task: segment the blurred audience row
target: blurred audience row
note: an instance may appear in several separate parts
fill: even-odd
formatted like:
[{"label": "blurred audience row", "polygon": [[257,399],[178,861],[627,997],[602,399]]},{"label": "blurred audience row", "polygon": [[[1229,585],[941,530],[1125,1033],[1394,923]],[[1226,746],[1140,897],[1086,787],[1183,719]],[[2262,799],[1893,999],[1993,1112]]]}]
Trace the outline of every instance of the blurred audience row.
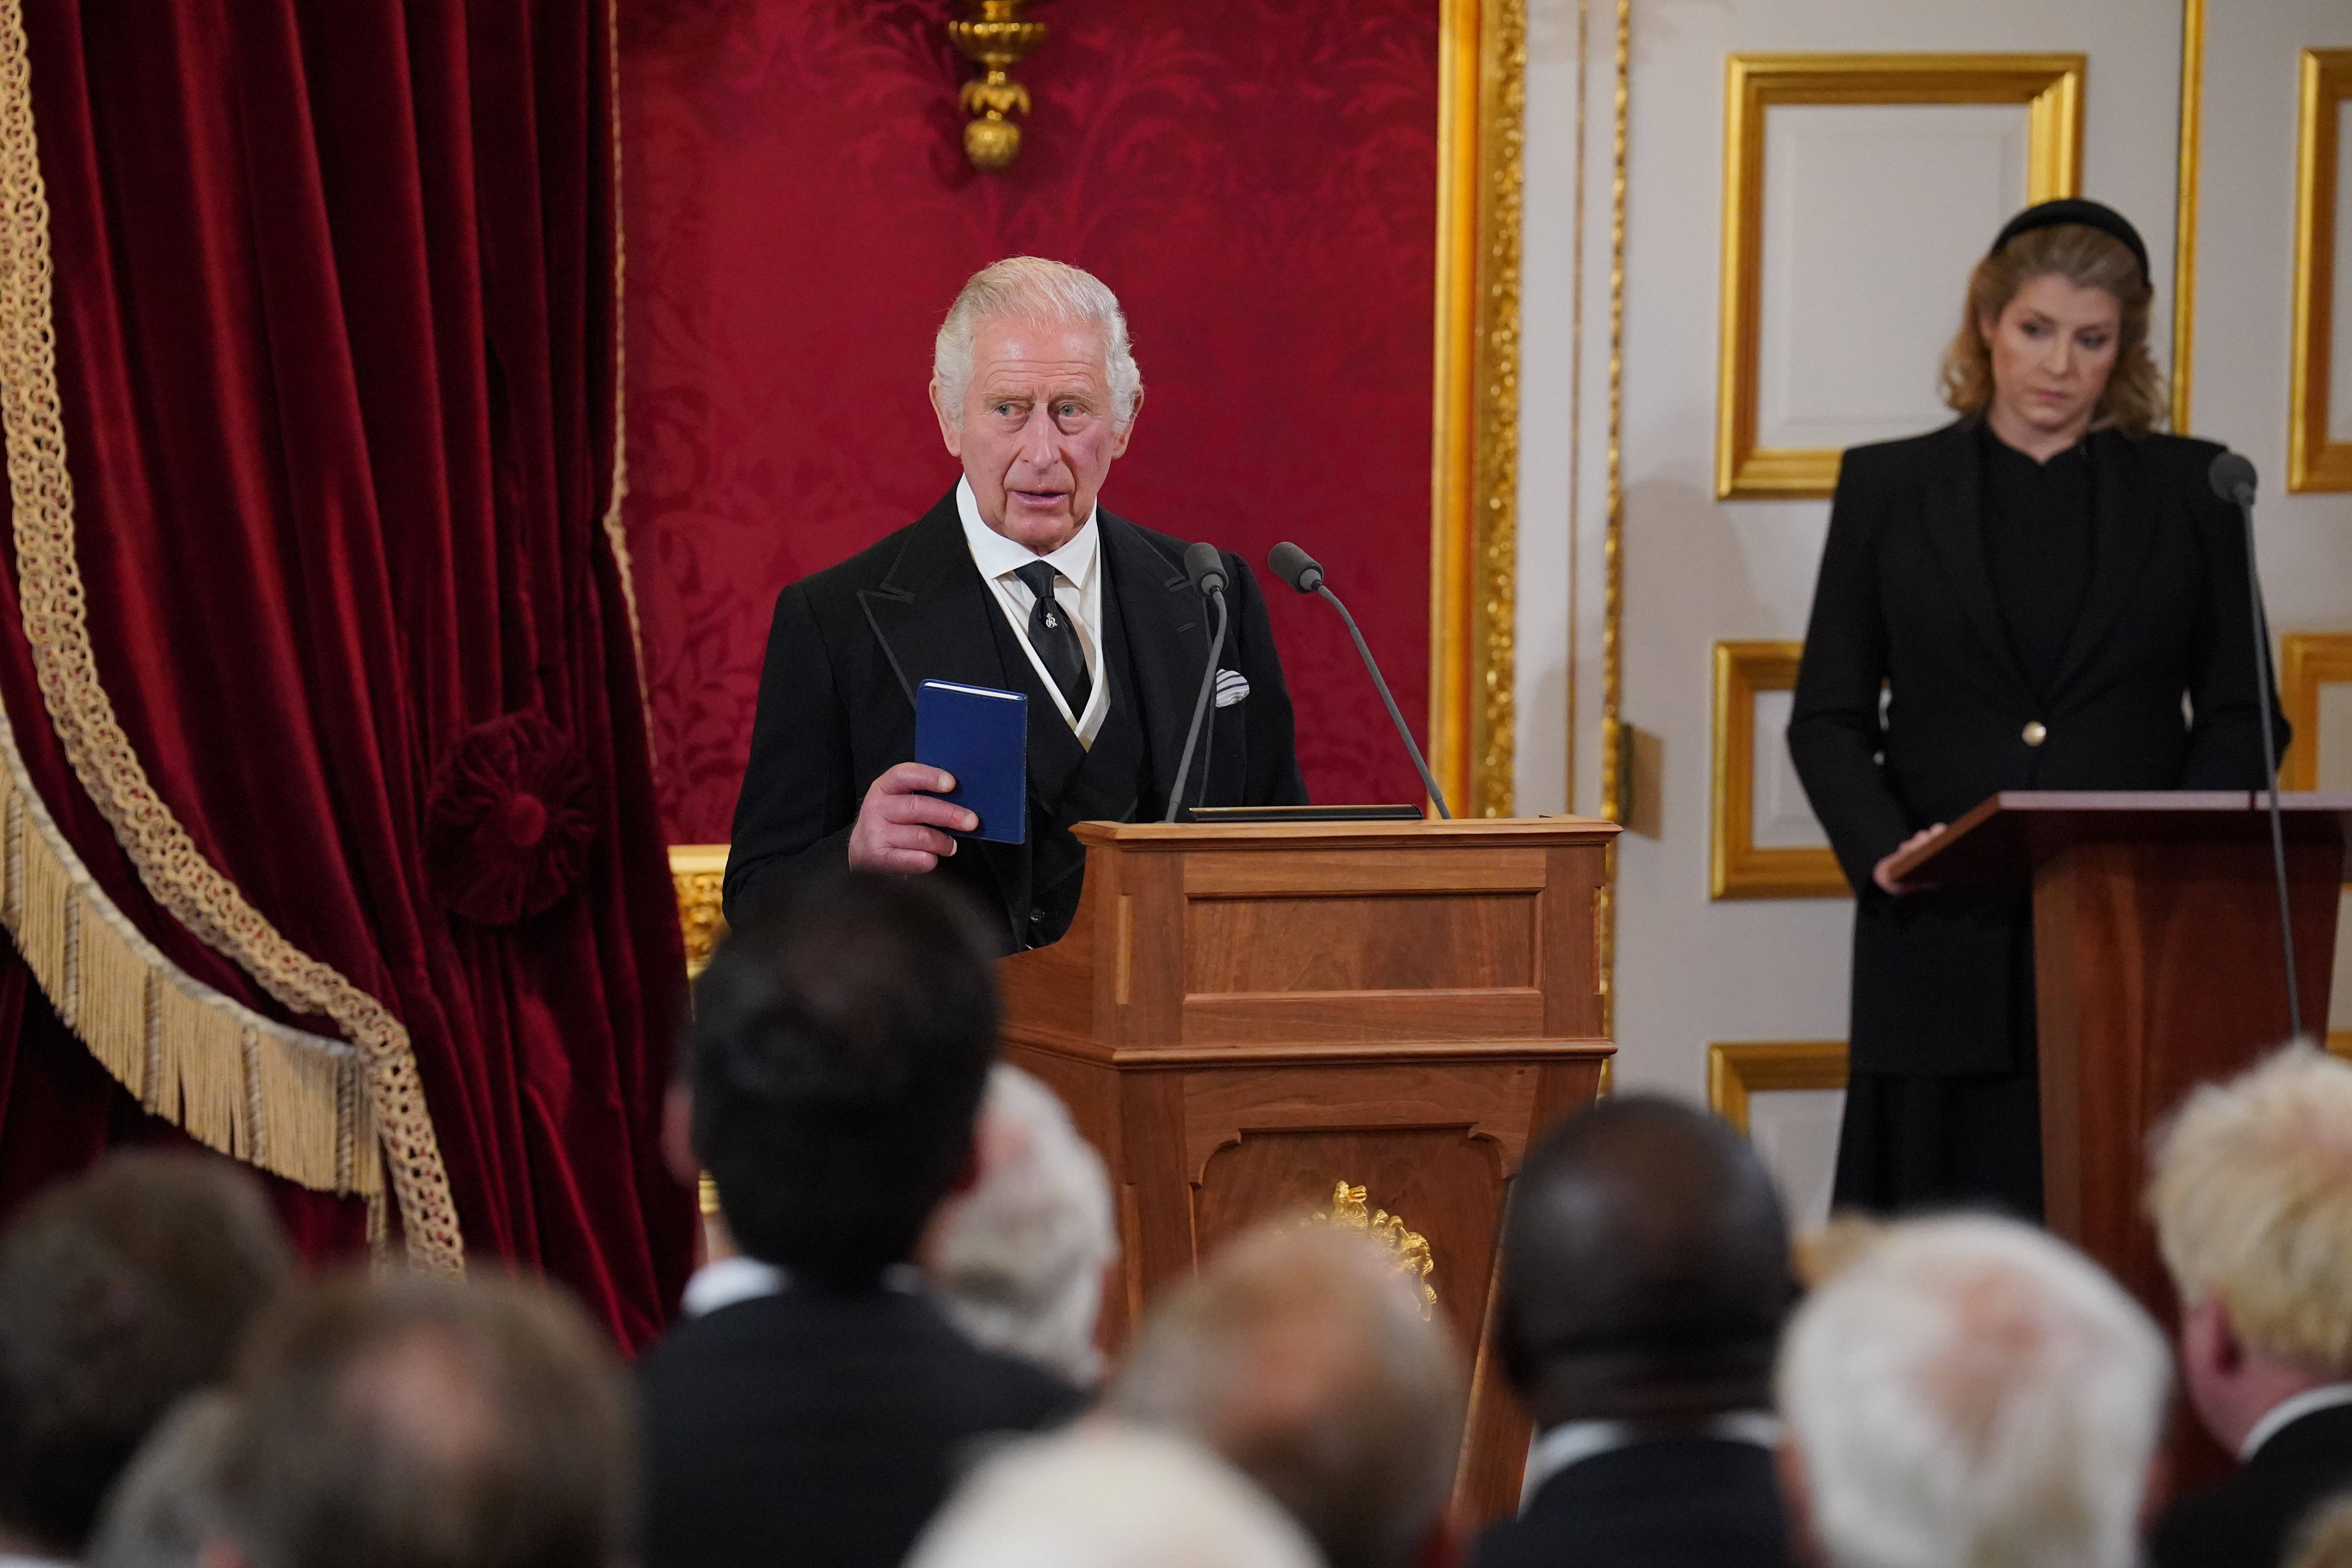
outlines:
[{"label": "blurred audience row", "polygon": [[[993,976],[959,908],[920,882],[854,878],[732,935],[706,971],[666,1132],[672,1163],[715,1178],[731,1245],[693,1278],[673,1333],[630,1374],[576,1308],[542,1286],[477,1274],[466,1284],[383,1274],[302,1281],[256,1186],[212,1157],[121,1154],[28,1205],[0,1238],[0,1567],[83,1562],[96,1568],[2352,1568],[2352,1066],[2295,1046],[2184,1105],[2153,1150],[2148,1209],[2182,1306],[2176,1344],[2089,1260],[2036,1228],[1982,1214],[1847,1223],[1796,1255],[1774,1185],[1748,1144],[1717,1120],[1664,1099],[1623,1095],[1567,1120],[1528,1151],[1507,1206],[1495,1312],[1496,1361],[1535,1423],[1518,1514],[1470,1538],[1452,1513],[1468,1383],[1462,1327],[1418,1300],[1391,1254],[1360,1234],[1284,1222],[1239,1237],[1149,1311],[1112,1367],[1097,1349],[1099,1304],[1125,1288],[1105,1166],[1049,1088],[996,1060]],[[2164,1470],[2176,1374],[2197,1421],[2241,1462],[2226,1479],[2174,1498]]]}]

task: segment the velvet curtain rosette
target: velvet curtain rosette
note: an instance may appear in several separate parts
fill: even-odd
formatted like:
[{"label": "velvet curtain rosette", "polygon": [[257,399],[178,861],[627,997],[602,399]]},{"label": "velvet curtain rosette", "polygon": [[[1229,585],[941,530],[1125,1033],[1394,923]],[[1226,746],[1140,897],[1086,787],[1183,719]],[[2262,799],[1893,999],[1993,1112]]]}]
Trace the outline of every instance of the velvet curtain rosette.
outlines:
[{"label": "velvet curtain rosette", "polygon": [[[604,526],[614,487],[616,248],[609,17],[602,0],[23,0],[18,114],[0,111],[0,163],[35,140],[47,212],[8,192],[10,244],[40,221],[52,263],[45,300],[20,253],[0,268],[0,357],[9,387],[13,570],[0,588],[0,690],[31,787],[120,915],[185,974],[263,1016],[353,1041],[388,1154],[398,1219],[461,1234],[466,1254],[539,1267],[572,1288],[633,1348],[657,1335],[691,1257],[692,1202],[660,1167],[656,1121],[683,981],[679,942],[655,810],[624,572]],[[125,1119],[54,1055],[54,1031],[11,967],[0,979],[0,1130],[37,1115],[44,1094],[77,1126]],[[292,1079],[257,1072],[251,1026],[244,1034],[255,1127],[283,1112]],[[54,410],[37,397],[41,342],[26,322],[45,308],[54,323]],[[396,1135],[402,1104],[422,1089],[415,1129]]]}]

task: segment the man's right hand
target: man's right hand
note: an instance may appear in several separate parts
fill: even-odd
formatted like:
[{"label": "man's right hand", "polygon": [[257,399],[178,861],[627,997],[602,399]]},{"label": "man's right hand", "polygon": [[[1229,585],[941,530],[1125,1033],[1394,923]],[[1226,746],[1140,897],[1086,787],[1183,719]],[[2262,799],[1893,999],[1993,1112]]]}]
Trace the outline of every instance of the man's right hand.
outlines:
[{"label": "man's right hand", "polygon": [[861,870],[911,874],[931,871],[940,858],[954,855],[958,843],[940,828],[971,832],[979,826],[977,814],[935,796],[955,787],[954,778],[944,771],[916,763],[903,763],[878,775],[867,791],[848,843],[848,865]]}]

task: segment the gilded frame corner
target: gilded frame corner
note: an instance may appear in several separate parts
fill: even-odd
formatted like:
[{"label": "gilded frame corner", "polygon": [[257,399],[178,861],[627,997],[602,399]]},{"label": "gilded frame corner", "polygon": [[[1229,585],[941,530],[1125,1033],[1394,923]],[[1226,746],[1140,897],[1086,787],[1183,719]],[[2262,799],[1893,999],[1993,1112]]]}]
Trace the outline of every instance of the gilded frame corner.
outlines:
[{"label": "gilded frame corner", "polygon": [[2029,111],[2027,189],[2030,202],[2075,195],[2081,183],[2085,57],[2078,54],[1734,54],[1726,62],[1723,244],[1715,493],[1717,499],[1825,498],[1833,492],[1840,456],[1836,449],[1758,447],[1756,428],[1765,186],[1765,118],[1771,106],[1807,104],[2023,104]]},{"label": "gilded frame corner", "polygon": [[2320,688],[2331,684],[2352,684],[2352,632],[2336,633],[2296,632],[2282,637],[2279,669],[2282,704],[2298,743],[2289,747],[2282,767],[2282,786],[2288,791],[2309,791],[2318,788],[2317,777]]},{"label": "gilded frame corner", "polygon": [[2287,490],[2294,492],[2352,491],[2352,442],[2329,439],[2330,395],[2352,396],[2352,388],[2330,389],[2330,363],[2335,325],[2334,291],[2335,248],[2342,216],[2336,212],[2337,153],[2344,104],[2352,98],[2352,49],[2305,49],[2301,55],[2295,242],[2291,356]]},{"label": "gilded frame corner", "polygon": [[1441,0],[1441,20],[1432,489],[1430,760],[1458,816],[1508,816],[1513,810],[1519,321],[1527,0]]},{"label": "gilded frame corner", "polygon": [[1714,645],[1710,856],[1710,897],[1715,900],[1845,897],[1850,890],[1832,852],[1825,847],[1759,847],[1753,843],[1752,804],[1755,758],[1755,698],[1757,693],[1794,689],[1802,643],[1785,641],[1726,641]]},{"label": "gilded frame corner", "polygon": [[1810,1090],[1844,1089],[1849,1076],[1849,1050],[1845,1041],[1710,1043],[1707,1047],[1707,1093],[1709,1109],[1745,1137],[1749,1131],[1749,1100],[1752,1094],[1780,1090]]}]

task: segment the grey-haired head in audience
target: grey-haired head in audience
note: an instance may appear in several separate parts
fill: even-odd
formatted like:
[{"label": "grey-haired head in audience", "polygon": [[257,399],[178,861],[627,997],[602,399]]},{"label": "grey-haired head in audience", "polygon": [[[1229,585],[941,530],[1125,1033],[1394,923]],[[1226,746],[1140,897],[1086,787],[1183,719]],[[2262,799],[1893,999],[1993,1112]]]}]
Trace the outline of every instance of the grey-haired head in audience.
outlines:
[{"label": "grey-haired head in audience", "polygon": [[104,1504],[84,1560],[84,1568],[198,1568],[207,1542],[222,1531],[221,1468],[234,1413],[233,1398],[219,1389],[205,1389],[185,1398],[152,1431]]},{"label": "grey-haired head in audience", "polygon": [[923,1248],[925,1268],[943,1310],[967,1335],[983,1346],[1026,1357],[1085,1386],[1099,1380],[1103,1360],[1094,1342],[1107,1269],[1118,1255],[1109,1182],[1099,1153],[1080,1136],[1066,1107],[1049,1088],[1020,1068],[1000,1063],[992,1068],[975,1132],[976,1186],[943,1203]]},{"label": "grey-haired head in audience", "polygon": [[908,1560],[908,1568],[1320,1568],[1320,1561],[1298,1525],[1259,1489],[1215,1457],[1182,1437],[1103,1422],[1088,1422],[1060,1435],[1031,1439],[1001,1452],[976,1471],[941,1510]]},{"label": "grey-haired head in audience", "polygon": [[1902,1222],[1813,1293],[1790,1321],[1777,1378],[1789,1437],[1782,1450],[1784,1481],[1803,1535],[1831,1568],[2133,1568],[2170,1384],[2166,1345],[2150,1318],[2096,1265],[2041,1230],[2001,1217],[1965,1215]]}]

